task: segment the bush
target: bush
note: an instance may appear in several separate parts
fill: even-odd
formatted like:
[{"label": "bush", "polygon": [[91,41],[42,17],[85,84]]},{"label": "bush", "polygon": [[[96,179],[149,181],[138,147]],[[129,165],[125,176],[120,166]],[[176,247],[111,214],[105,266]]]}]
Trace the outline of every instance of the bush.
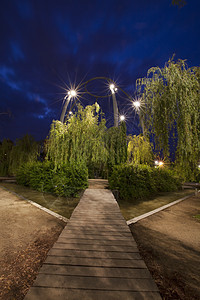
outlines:
[{"label": "bush", "polygon": [[83,163],[66,165],[64,164],[55,170],[54,165],[50,162],[33,162],[31,163],[26,163],[20,167],[17,173],[17,183],[30,187],[39,191],[48,192],[54,193],[54,194],[68,197],[72,196],[76,196],[78,192],[88,187],[88,171],[86,167]]},{"label": "bush", "polygon": [[177,177],[172,170],[163,168],[154,168],[154,179],[157,191],[160,192],[166,192],[175,191],[181,187],[181,178]]},{"label": "bush", "polygon": [[180,184],[179,180],[176,178],[170,170],[157,168],[157,169],[151,167],[146,165],[123,164],[121,165],[115,166],[111,175],[109,178],[109,187],[113,190],[119,190],[119,198],[122,200],[127,200],[127,201],[140,198],[144,198],[154,194],[161,191],[173,191],[177,190]]}]

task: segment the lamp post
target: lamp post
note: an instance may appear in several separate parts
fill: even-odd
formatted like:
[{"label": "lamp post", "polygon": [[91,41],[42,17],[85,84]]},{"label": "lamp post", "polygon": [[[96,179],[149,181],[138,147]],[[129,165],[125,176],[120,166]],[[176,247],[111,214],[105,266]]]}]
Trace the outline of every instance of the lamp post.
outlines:
[{"label": "lamp post", "polygon": [[125,121],[125,116],[124,115],[120,115],[119,119],[120,119],[121,122]]},{"label": "lamp post", "polygon": [[138,112],[140,122],[142,129],[143,136],[145,136],[144,129],[144,123],[141,113],[141,108],[140,110],[141,106],[141,101],[137,100],[133,102],[133,106],[136,111]]},{"label": "lamp post", "polygon": [[117,89],[113,83],[111,84],[109,85],[111,86],[109,86],[112,93],[113,105],[114,121],[114,127],[118,127],[119,121],[119,116],[117,103],[116,98],[115,91],[116,93]]},{"label": "lamp post", "polygon": [[67,108],[71,99],[71,98],[76,97],[77,93],[75,90],[71,90],[67,93],[69,94],[65,96],[64,99],[65,101],[63,109],[61,115],[60,120],[63,124],[64,122],[64,120]]}]

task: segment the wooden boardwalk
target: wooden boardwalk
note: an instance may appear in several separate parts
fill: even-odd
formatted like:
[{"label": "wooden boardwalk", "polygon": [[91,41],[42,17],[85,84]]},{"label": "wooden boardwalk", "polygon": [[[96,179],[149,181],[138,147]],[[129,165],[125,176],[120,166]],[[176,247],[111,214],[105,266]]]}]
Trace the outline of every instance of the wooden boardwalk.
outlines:
[{"label": "wooden boardwalk", "polygon": [[87,189],[73,213],[69,221],[51,250],[49,252],[47,258],[42,267],[33,285],[26,296],[24,300],[37,300],[66,299],[87,300],[91,299],[100,300],[107,300],[149,299],[156,300],[161,298],[157,288],[144,262],[140,257],[137,246],[127,225],[121,214],[117,203],[110,190],[96,189]]}]

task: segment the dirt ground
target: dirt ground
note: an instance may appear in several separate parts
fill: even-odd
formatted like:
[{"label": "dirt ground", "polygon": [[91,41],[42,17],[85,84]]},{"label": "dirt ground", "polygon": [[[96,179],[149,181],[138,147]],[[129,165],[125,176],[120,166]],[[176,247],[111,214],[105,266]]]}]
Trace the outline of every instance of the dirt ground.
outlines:
[{"label": "dirt ground", "polygon": [[196,197],[192,197],[163,211],[142,220],[130,226],[132,232],[135,239],[138,244],[141,254],[153,276],[158,286],[163,299],[181,299],[185,300],[200,299],[200,221],[193,217],[200,213],[200,196]]},{"label": "dirt ground", "polygon": [[49,250],[57,239],[65,224],[65,223],[35,207],[26,201],[20,199],[16,196],[0,187],[0,299],[5,300],[23,299],[29,287],[31,286],[36,275]]}]

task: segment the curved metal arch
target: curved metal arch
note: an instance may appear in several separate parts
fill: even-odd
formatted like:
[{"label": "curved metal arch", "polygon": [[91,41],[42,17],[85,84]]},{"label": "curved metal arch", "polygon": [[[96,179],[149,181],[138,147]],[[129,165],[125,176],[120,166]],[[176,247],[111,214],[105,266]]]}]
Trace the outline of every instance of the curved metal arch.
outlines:
[{"label": "curved metal arch", "polygon": [[[94,77],[84,82],[79,85],[79,89],[84,88],[84,91],[81,96],[76,97],[76,98],[71,108],[72,110],[76,104],[81,97],[85,94],[87,94],[97,99],[100,98],[105,98],[113,96],[112,97],[113,103],[114,121],[114,126],[117,127],[118,127],[119,122],[119,118],[118,107],[115,93],[112,93],[112,92],[104,96],[102,96],[96,95],[90,92],[87,87],[88,83],[89,83],[96,80],[104,80],[111,84],[113,83],[116,87],[119,90],[124,94],[125,94],[127,98],[131,100],[132,98],[121,88],[117,85],[115,81],[107,77],[100,76],[98,77]],[[67,115],[64,120],[64,116],[66,112],[69,101],[68,102],[66,97],[65,101],[66,101],[62,111],[60,120],[63,122],[65,122],[69,115],[69,112]]]}]

